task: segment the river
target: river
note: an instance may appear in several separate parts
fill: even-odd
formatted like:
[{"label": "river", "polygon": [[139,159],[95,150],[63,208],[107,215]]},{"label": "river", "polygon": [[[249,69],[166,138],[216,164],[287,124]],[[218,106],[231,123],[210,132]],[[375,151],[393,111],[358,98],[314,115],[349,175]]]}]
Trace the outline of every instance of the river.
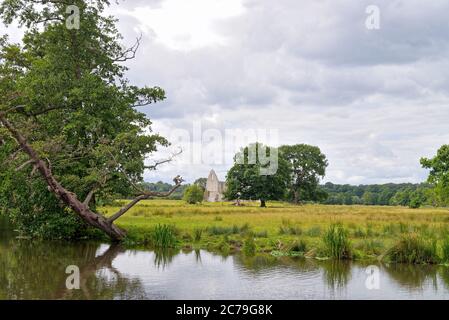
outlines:
[{"label": "river", "polygon": [[[15,239],[13,232],[3,221],[0,225],[0,299],[262,299],[449,299],[449,268],[441,266],[386,265],[377,264],[369,269],[375,273],[367,273],[368,264],[348,262],[322,261],[285,257],[277,258],[267,254],[248,258],[241,254],[225,256],[201,250],[196,251],[168,250],[163,251],[127,249],[121,246],[86,242],[78,243],[46,242]],[[75,266],[79,271],[80,289],[67,289],[66,280],[71,274],[66,272],[68,266]]]}]

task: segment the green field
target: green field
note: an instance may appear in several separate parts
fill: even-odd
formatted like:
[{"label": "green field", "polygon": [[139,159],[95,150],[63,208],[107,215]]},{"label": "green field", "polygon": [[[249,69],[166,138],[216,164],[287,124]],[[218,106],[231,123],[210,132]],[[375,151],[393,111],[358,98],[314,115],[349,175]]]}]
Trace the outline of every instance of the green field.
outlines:
[{"label": "green field", "polygon": [[[218,250],[226,253],[243,249],[248,239],[254,239],[257,252],[268,252],[281,255],[292,255],[301,251],[305,255],[319,258],[328,256],[324,240],[325,234],[332,224],[340,223],[344,227],[352,249],[352,259],[372,259],[381,257],[404,236],[415,235],[421,239],[436,244],[439,256],[444,257],[449,235],[449,211],[445,209],[426,208],[422,209],[411,209],[399,207],[353,206],[337,206],[315,205],[294,206],[286,203],[276,202],[269,203],[267,208],[259,208],[257,203],[246,204],[242,207],[236,207],[229,203],[206,203],[199,205],[187,205],[184,201],[166,200],[148,200],[140,203],[118,220],[117,224],[129,231],[129,243],[151,245],[152,235],[157,225],[168,225],[174,227],[178,246],[196,249]],[[110,215],[126,201],[118,201],[113,205],[99,208],[103,214]]]}]

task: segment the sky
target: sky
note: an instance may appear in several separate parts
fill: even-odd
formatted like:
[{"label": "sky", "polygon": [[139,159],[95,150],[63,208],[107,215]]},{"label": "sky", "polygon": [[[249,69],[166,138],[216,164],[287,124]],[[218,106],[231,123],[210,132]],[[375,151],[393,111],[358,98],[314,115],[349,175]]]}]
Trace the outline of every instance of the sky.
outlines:
[{"label": "sky", "polygon": [[146,181],[169,181],[179,173],[190,183],[214,169],[222,180],[232,164],[233,154],[246,143],[257,140],[273,146],[302,143],[319,146],[328,159],[329,165],[324,181],[352,184],[423,182],[428,172],[420,167],[419,158],[433,156],[440,146],[449,142],[449,18],[449,1],[395,0],[350,1],[346,0],[127,0],[111,6],[107,11],[119,18],[118,27],[124,38],[124,45],[130,46],[141,33],[142,41],[136,59],[127,63],[130,69],[127,76],[136,85],[160,86],[166,90],[167,101],[139,109],[153,120],[153,131],[166,136],[172,143],[171,147],[154,155],[148,161],[162,159],[179,148],[183,149],[183,154],[154,172],[145,172]]}]

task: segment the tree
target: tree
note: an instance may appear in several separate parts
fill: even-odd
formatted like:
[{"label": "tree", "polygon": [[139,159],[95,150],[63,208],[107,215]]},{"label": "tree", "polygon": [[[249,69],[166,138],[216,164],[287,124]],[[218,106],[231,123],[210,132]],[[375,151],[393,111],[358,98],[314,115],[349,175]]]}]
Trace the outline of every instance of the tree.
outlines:
[{"label": "tree", "polygon": [[[283,157],[277,157],[278,151],[276,148],[270,148],[258,143],[254,143],[240,150],[234,157],[234,164],[227,174],[226,179],[226,184],[227,188],[225,195],[227,199],[235,199],[239,198],[246,199],[258,199],[261,203],[261,207],[266,207],[266,201],[271,200],[281,200],[285,195],[290,178],[290,169],[289,164]],[[266,172],[273,163],[264,160],[269,159],[277,159],[277,170],[274,172]]]},{"label": "tree", "polygon": [[377,196],[375,193],[368,191],[367,191],[363,194],[362,199],[363,203],[366,205],[376,205],[377,201]]},{"label": "tree", "polygon": [[195,180],[194,184],[200,186],[203,190],[204,191],[206,190],[207,178],[197,178],[199,179]]},{"label": "tree", "polygon": [[[165,99],[165,92],[159,87],[138,87],[131,85],[124,75],[127,69],[122,63],[134,57],[139,46],[140,38],[130,49],[120,46],[121,37],[115,27],[115,20],[102,14],[109,0],[69,1],[81,11],[79,28],[67,28],[66,22],[68,2],[56,0],[11,0],[0,3],[0,18],[7,24],[17,21],[26,28],[22,44],[9,44],[5,36],[0,39],[0,158],[2,165],[0,189],[9,195],[1,199],[3,209],[12,207],[20,212],[19,217],[23,225],[33,225],[40,221],[40,227],[45,228],[50,218],[54,220],[61,219],[63,226],[66,218],[76,214],[79,221],[102,230],[114,240],[122,240],[126,232],[114,225],[115,221],[141,200],[156,196],[169,196],[182,184],[182,178],[176,176],[174,189],[163,193],[144,190],[139,186],[144,170],[155,170],[159,165],[169,162],[171,158],[145,165],[148,155],[156,151],[159,146],[168,146],[168,141],[157,134],[151,134],[151,121],[142,113],[137,111],[136,107],[149,105]],[[128,194],[132,191],[137,197],[110,217],[104,217],[96,211],[96,198],[120,194]],[[22,184],[31,186],[28,195]]]},{"label": "tree", "polygon": [[426,190],[424,189],[419,188],[410,194],[410,200],[409,207],[413,209],[415,209],[419,208],[425,204],[427,200]]},{"label": "tree", "polygon": [[298,144],[296,145],[287,145],[280,147],[280,156],[290,163],[292,170],[290,185],[290,189],[293,196],[293,201],[296,205],[302,200],[320,200],[322,193],[319,192],[319,180],[324,177],[328,163],[325,156],[318,147],[302,144]]},{"label": "tree", "polygon": [[190,204],[202,203],[204,195],[204,190],[199,186],[195,184],[192,185],[187,187],[184,192],[183,199],[185,201]]},{"label": "tree", "polygon": [[438,151],[436,156],[430,159],[426,158],[422,158],[420,162],[423,168],[430,169],[429,177],[428,178],[428,182],[434,186],[435,195],[437,203],[441,206],[445,206],[449,204],[449,145],[443,145]]}]

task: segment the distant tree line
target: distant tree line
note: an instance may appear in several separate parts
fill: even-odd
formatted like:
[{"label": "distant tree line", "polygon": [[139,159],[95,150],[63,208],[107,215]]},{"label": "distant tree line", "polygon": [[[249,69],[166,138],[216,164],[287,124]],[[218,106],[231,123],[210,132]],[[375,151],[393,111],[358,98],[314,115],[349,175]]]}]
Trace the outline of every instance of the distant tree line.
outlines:
[{"label": "distant tree line", "polygon": [[[305,203],[309,202],[333,205],[366,205],[389,206],[402,206],[417,208],[424,206],[443,207],[449,206],[449,145],[442,146],[435,157],[430,159],[424,158],[420,160],[423,167],[430,170],[429,178],[426,183],[415,184],[409,183],[396,184],[392,183],[384,184],[363,185],[335,184],[329,182],[323,185],[319,181],[324,177],[328,163],[326,157],[318,147],[302,144],[297,145],[287,145],[276,149],[279,154],[279,167],[276,174],[268,176],[260,174],[260,170],[264,165],[257,159],[256,163],[251,164],[247,163],[242,164],[236,162],[227,174],[227,187],[226,198],[230,200],[239,198],[244,199],[259,199],[263,207],[268,200],[279,200],[297,203]],[[205,190],[207,178],[199,178],[191,185],[184,185],[169,197],[173,199],[184,199],[190,203],[201,202],[200,195]],[[170,184],[159,181],[155,183],[144,183],[144,188],[151,191],[160,192],[165,192],[174,187]],[[235,155],[235,159],[248,157],[248,150],[252,147],[259,148],[266,147],[258,143],[248,146]]]},{"label": "distant tree line", "polygon": [[436,205],[434,195],[434,188],[429,184],[424,183],[418,184],[405,183],[401,184],[395,184],[391,183],[387,184],[361,185],[356,186],[352,185],[341,185],[328,182],[321,186],[321,190],[326,194],[325,199],[319,202],[324,204],[343,205],[354,205],[405,206],[416,208],[425,205]]},{"label": "distant tree line", "polygon": [[[155,183],[143,182],[141,185],[142,188],[148,191],[159,192],[167,192],[173,189],[173,184],[167,183],[160,181],[159,181]],[[168,199],[177,200],[181,200],[183,196],[184,192],[184,190],[190,185],[186,184],[181,186],[174,192],[168,197]]]}]

